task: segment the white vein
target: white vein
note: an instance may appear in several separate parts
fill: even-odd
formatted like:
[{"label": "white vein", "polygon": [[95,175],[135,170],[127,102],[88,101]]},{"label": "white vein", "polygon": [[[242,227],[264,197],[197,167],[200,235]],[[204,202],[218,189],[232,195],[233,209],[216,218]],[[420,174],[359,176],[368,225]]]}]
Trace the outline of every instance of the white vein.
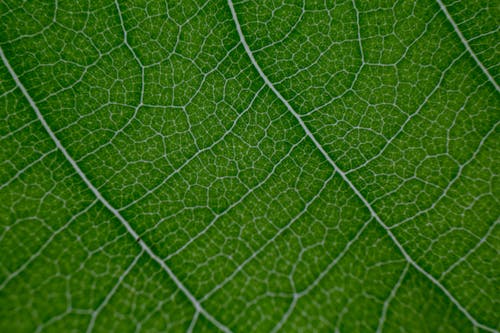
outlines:
[{"label": "white vein", "polygon": [[[139,239],[139,236],[126,219],[122,216],[120,212],[109,203],[87,177],[61,143],[48,124],[34,101],[9,63],[1,47],[0,48],[0,56],[3,62],[16,84],[23,94],[36,114],[39,120],[50,137],[61,152],[87,186],[97,198],[122,224],[130,235],[135,239]],[[232,332],[225,326],[216,319],[209,313],[205,309],[177,277],[166,263],[152,251],[150,247],[141,240],[137,242],[141,247],[152,259],[158,263],[174,282],[177,286],[186,296],[193,305],[197,311],[201,313],[216,326],[224,332]]]},{"label": "white vein", "polygon": [[276,172],[279,166],[280,167],[282,163],[288,159],[295,148],[301,144],[305,139],[304,137],[291,146],[287,153],[276,163],[274,165],[272,169],[261,182],[260,182],[252,188],[248,189],[248,190],[245,194],[228,206],[225,210],[220,213],[216,214],[214,218],[210,221],[204,229],[198,233],[174,252],[168,255],[165,259],[167,261],[176,256],[183,251],[196,240],[207,233],[208,230],[221,218],[244,201],[247,197],[254,193],[257,189],[261,188]]},{"label": "white vein", "polygon": [[36,159],[25,166],[16,172],[16,174],[6,181],[0,185],[0,191],[10,185],[13,181],[17,180],[23,174],[28,170],[34,166],[41,162],[48,156],[52,154],[57,151],[57,147],[42,154]]},{"label": "white vein", "polygon": [[186,333],[192,333],[194,328],[194,326],[195,328],[199,317],[199,313],[200,312],[196,311],[188,328]]},{"label": "white vein", "polygon": [[[466,261],[468,257],[469,257],[475,252],[484,244],[486,243],[487,239],[491,236],[493,232],[500,222],[498,218],[489,228],[482,238],[478,241],[474,247],[469,250],[466,254],[461,257],[454,263],[444,271],[441,274],[439,279],[442,280],[446,277],[445,276],[455,269],[458,266],[462,263]],[[497,255],[499,254],[497,251]]]},{"label": "white vein", "polygon": [[396,294],[404,279],[407,273],[409,267],[408,263],[403,270],[398,280],[391,291],[388,297],[384,302],[382,312],[377,329],[376,333],[381,333],[386,319],[388,309],[391,301],[395,298]]},{"label": "white vein", "polygon": [[79,212],[71,217],[62,227],[53,232],[49,238],[45,242],[37,251],[18,268],[9,275],[0,285],[0,291],[4,289],[7,284],[22,273],[34,260],[40,257],[42,253],[53,241],[59,234],[65,230],[78,218],[89,211],[93,207],[97,201],[96,199]]},{"label": "white vein", "polygon": [[289,307],[278,323],[275,326],[271,332],[276,332],[280,330],[286,322],[292,313],[299,299],[306,295],[318,285],[337,264],[348,252],[353,244],[360,238],[364,231],[373,219],[371,218],[365,222],[357,232],[355,236],[351,239],[350,239],[342,250],[330,263],[316,278],[314,281],[303,290],[295,293]]},{"label": "white vein", "polygon": [[310,200],[306,202],[302,210],[285,225],[281,228],[259,248],[255,251],[246,259],[226,278],[219,284],[212,289],[203,296],[200,301],[202,302],[212,296],[216,291],[220,289],[230,281],[249,263],[253,260],[282,234],[287,230],[308,211],[310,206],[319,198],[321,194],[326,188],[333,178],[336,173],[332,173],[324,182],[320,189]]},{"label": "white vein", "polygon": [[442,0],[436,0],[447,19],[450,23],[464,46],[474,60],[481,69],[488,79],[493,85],[497,91],[500,91],[500,88],[488,70],[482,63],[478,58],[470,46],[467,40],[463,35],[457,24],[451,16],[447,9]]},{"label": "white vein", "polygon": [[426,271],[412,259],[387,225],[381,219],[370,204],[358,189],[354,185],[347,176],[345,172],[339,168],[322,146],[317,140],[299,115],[275,87],[263,71],[257,62],[245,38],[234,7],[232,0],[228,0],[228,4],[241,42],[250,60],[258,73],[264,81],[286,107],[290,113],[294,116],[307,135],[329,163],[348,185],[351,189],[367,208],[372,216],[388,234],[389,236],[408,262],[437,286],[466,317],[476,326],[491,332],[496,332],[496,330],[482,324],[477,321],[444,286],[433,276]]},{"label": "white vein", "polygon": [[458,169],[455,175],[442,191],[438,198],[436,198],[432,204],[428,207],[419,211],[419,212],[410,217],[404,219],[390,226],[390,229],[396,229],[402,225],[414,220],[419,217],[435,209],[442,200],[447,197],[448,193],[452,188],[455,183],[462,177],[466,168],[474,161],[475,161],[486,141],[491,135],[496,133],[500,122],[497,122],[483,137],[480,141],[475,150],[469,159],[463,163],[458,162],[455,158],[451,159],[458,165]]},{"label": "white vein", "polygon": [[88,333],[92,332],[96,322],[97,318],[101,312],[115,294],[119,287],[122,283],[124,279],[125,279],[135,266],[140,258],[141,258],[145,250],[141,250],[129,265],[126,269],[119,277],[117,281],[105,298],[97,308],[96,310],[92,312],[90,321],[86,331]]}]

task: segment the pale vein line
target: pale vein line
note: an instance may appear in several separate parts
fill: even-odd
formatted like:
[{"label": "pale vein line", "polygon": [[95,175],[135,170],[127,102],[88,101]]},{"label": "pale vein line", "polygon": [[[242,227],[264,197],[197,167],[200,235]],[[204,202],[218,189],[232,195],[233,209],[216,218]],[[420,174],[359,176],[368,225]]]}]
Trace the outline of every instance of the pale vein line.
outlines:
[{"label": "pale vein line", "polygon": [[[295,148],[301,144],[307,137],[304,136],[290,148],[286,155],[285,155],[273,166],[272,171],[268,173],[264,179],[253,187],[249,189],[245,194],[231,204],[223,211],[215,216],[207,225],[203,230],[198,233],[178,249],[167,256],[164,260],[168,261],[175,256],[176,256],[183,251],[196,240],[207,233],[208,230],[221,218],[227,214],[233,209],[243,202],[246,198],[255,192],[255,191],[264,186],[264,185],[271,177],[275,175],[276,171],[281,164],[289,158]],[[204,296],[200,301],[202,302],[205,298]]]},{"label": "pale vein line", "polygon": [[283,325],[285,324],[287,320],[294,310],[297,303],[299,297],[295,294],[287,310],[280,320],[273,328],[271,331],[271,333],[275,333],[282,329]]},{"label": "pale vein line", "polygon": [[[39,120],[55,144],[80,177],[97,198],[122,224],[131,236],[135,239],[140,239],[137,233],[131,226],[127,220],[104,198],[96,187],[90,181],[67,151],[53,132],[35,103],[11,66],[0,46],[0,56],[6,68],[36,114]],[[201,313],[215,325],[224,332],[232,332],[210,314],[204,308],[178,278],[164,261],[153,252],[150,247],[145,244],[141,239],[137,242],[142,248],[152,259],[158,263],[174,282],[177,286],[186,296],[193,305],[197,311]]]},{"label": "pale vein line", "polygon": [[413,260],[392,232],[376,213],[370,204],[349,179],[345,173],[336,164],[317,140],[304,122],[300,116],[274,86],[258,64],[243,34],[232,0],[228,0],[228,4],[232,15],[233,20],[241,42],[250,60],[261,77],[264,81],[286,107],[289,111],[296,119],[307,135],[326,159],[368,209],[373,218],[382,226],[408,262],[437,286],[474,325],[491,332],[497,332],[497,331],[478,322],[455,298],[437,279],[427,272]]},{"label": "pale vein line", "polygon": [[319,284],[326,276],[338,263],[345,256],[356,241],[360,238],[364,231],[373,219],[371,218],[364,223],[351,240],[350,239],[342,250],[317,277],[310,285],[303,290],[299,292],[294,293],[292,301],[289,306],[287,310],[279,321],[272,330],[273,333],[277,332],[281,329],[292,313],[295,309],[295,307],[299,299],[305,296]]},{"label": "pale vein line", "polygon": [[[474,247],[468,251],[465,255],[461,257],[454,263],[443,272],[441,274],[439,279],[442,280],[446,277],[445,276],[455,269],[458,266],[465,261],[476,251],[485,243],[499,223],[500,223],[498,218],[489,228],[482,238],[478,241]],[[497,254],[498,256],[498,251]]]},{"label": "pale vein line", "polygon": [[192,333],[194,328],[195,328],[199,317],[199,313],[197,310],[194,315],[186,333]]},{"label": "pale vein line", "polygon": [[53,233],[50,236],[40,248],[28,259],[18,268],[7,277],[0,285],[0,291],[4,289],[7,284],[22,273],[22,272],[26,270],[33,261],[40,257],[42,253],[53,241],[58,235],[69,227],[76,219],[85,214],[94,206],[98,199],[96,199],[81,211],[71,217],[62,227],[58,229]]},{"label": "pale vein line", "polygon": [[439,89],[447,74],[453,67],[466,53],[465,51],[461,54],[450,63],[448,67],[443,70],[437,83],[434,87],[430,93],[425,96],[423,102],[419,105],[415,111],[408,115],[403,123],[399,125],[399,129],[387,140],[382,148],[374,155],[358,166],[347,171],[346,170],[346,175],[357,171],[365,167],[373,161],[379,158],[394,141],[398,139],[400,134],[404,132],[407,126],[413,119],[419,115],[422,110],[426,107],[431,99],[434,95]]},{"label": "pale vein line", "polygon": [[46,158],[52,154],[57,151],[57,147],[42,154],[35,160],[31,162],[16,172],[16,174],[0,185],[0,190],[2,190],[8,186],[13,182],[16,180],[28,170],[39,163],[41,163]]},{"label": "pale vein line", "polygon": [[311,199],[305,203],[304,208],[283,227],[281,228],[259,248],[248,257],[226,278],[221,283],[217,285],[203,296],[199,301],[203,302],[210,297],[217,291],[219,290],[230,281],[250,262],[255,259],[258,255],[278,238],[282,234],[289,229],[298,220],[307,212],[309,208],[320,196],[330,182],[336,173],[332,173],[324,182],[322,186],[318,192]]},{"label": "pale vein line", "polygon": [[381,333],[386,319],[388,309],[391,302],[395,297],[397,292],[401,285],[407,273],[409,267],[408,263],[403,270],[398,280],[393,288],[390,293],[388,297],[384,302],[381,316],[379,320],[379,324],[377,328],[377,333]]},{"label": "pale vein line", "polygon": [[235,117],[235,118],[229,129],[228,129],[217,139],[209,145],[203,148],[199,149],[192,155],[188,158],[179,166],[174,170],[160,182],[152,188],[147,190],[146,192],[139,197],[131,201],[117,210],[123,211],[143,200],[147,197],[152,194],[167,183],[171,178],[178,174],[187,166],[194,160],[196,159],[204,153],[212,151],[219,143],[223,142],[224,139],[231,134],[236,127],[239,121],[251,108],[259,96],[261,92],[266,86],[264,83],[259,89],[254,95],[254,96],[247,107]]},{"label": "pale vein line", "polygon": [[344,248],[328,265],[316,278],[313,282],[304,289],[297,293],[297,297],[303,297],[306,295],[319,285],[319,284],[327,275],[340,261],[348,252],[352,246],[356,243],[358,239],[360,239],[364,231],[373,220],[372,217],[365,222],[353,237],[352,239],[348,241]]},{"label": "pale vein line", "polygon": [[497,91],[500,91],[500,88],[488,70],[482,63],[478,58],[470,46],[467,40],[463,35],[457,24],[451,16],[447,9],[442,0],[436,0],[439,5],[441,9],[452,26],[455,32],[458,36],[468,52],[478,65],[481,69],[488,79],[493,85]]},{"label": "pale vein line", "polygon": [[142,249],[126,269],[119,277],[117,281],[100,305],[98,306],[96,310],[92,312],[90,321],[86,331],[88,333],[92,332],[94,328],[97,318],[104,308],[115,294],[118,289],[124,280],[133,269],[144,252]]},{"label": "pale vein line", "polygon": [[475,161],[486,141],[492,134],[496,133],[496,129],[500,122],[497,122],[483,137],[479,143],[476,149],[468,160],[461,164],[458,162],[455,163],[459,164],[458,170],[453,178],[448,183],[441,193],[438,198],[437,197],[431,206],[419,211],[419,212],[410,217],[404,219],[390,226],[390,229],[395,229],[408,222],[413,221],[417,218],[435,209],[442,200],[447,197],[448,193],[452,188],[455,183],[461,178],[464,173],[464,170],[474,161]]}]

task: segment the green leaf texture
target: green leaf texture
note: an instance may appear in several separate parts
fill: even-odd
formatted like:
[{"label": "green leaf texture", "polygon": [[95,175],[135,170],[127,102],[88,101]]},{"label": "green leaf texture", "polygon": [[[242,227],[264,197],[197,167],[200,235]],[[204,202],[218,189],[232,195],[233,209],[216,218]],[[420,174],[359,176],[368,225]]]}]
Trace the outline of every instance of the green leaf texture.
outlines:
[{"label": "green leaf texture", "polygon": [[500,5],[498,1],[452,0],[385,1],[177,0],[2,0],[0,6],[0,332],[499,332],[500,326],[500,227],[500,94]]}]

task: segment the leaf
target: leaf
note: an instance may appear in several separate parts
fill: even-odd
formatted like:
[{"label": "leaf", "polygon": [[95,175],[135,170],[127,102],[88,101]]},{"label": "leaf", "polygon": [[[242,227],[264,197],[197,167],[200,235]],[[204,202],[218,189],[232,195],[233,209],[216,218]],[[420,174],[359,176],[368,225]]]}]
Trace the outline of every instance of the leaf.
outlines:
[{"label": "leaf", "polygon": [[29,1],[7,0],[0,3],[0,157],[0,254],[0,329],[4,332],[252,331],[409,332],[495,332],[499,331],[499,155],[499,6],[478,1],[292,1],[285,3],[274,1]]}]

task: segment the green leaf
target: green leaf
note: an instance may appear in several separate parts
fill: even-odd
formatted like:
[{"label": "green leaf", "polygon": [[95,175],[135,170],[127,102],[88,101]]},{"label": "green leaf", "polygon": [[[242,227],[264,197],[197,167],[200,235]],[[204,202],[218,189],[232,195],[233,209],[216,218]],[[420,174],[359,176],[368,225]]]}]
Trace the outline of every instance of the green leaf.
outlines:
[{"label": "green leaf", "polygon": [[83,0],[35,1],[3,0],[0,11],[0,332],[181,332],[185,331],[282,332],[497,332],[500,328],[500,241],[500,145],[499,44],[500,6],[484,1],[237,1]]}]

